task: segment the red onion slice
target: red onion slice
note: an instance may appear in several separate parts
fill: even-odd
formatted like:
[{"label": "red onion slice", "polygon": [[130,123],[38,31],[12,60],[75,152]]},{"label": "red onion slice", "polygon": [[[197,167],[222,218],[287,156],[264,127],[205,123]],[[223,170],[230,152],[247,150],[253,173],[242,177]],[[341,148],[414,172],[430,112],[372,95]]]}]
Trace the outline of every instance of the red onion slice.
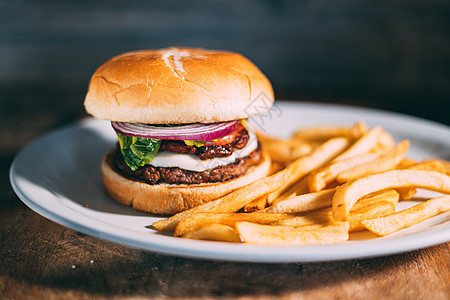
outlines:
[{"label": "red onion slice", "polygon": [[112,122],[112,126],[116,132],[124,135],[148,138],[172,140],[208,141],[220,138],[231,133],[236,127],[238,120],[233,121],[207,124],[198,123],[185,125],[169,126],[158,126],[138,123]]}]

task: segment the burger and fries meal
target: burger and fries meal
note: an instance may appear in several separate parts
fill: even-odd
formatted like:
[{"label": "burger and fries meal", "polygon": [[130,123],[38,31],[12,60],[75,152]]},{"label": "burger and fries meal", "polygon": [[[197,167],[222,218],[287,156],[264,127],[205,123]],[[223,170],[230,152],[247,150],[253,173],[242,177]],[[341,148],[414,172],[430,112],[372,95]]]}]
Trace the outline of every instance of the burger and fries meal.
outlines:
[{"label": "burger and fries meal", "polygon": [[[328,125],[300,128],[285,140],[256,131],[246,119],[268,111],[274,100],[271,84],[261,71],[245,57],[231,52],[186,48],[167,49],[138,51],[122,54],[103,64],[92,76],[85,102],[86,110],[95,117],[110,121],[118,137],[117,146],[106,155],[101,165],[104,188],[116,201],[153,214],[172,215],[153,224],[156,231],[173,232],[175,237],[266,245],[314,245],[340,243],[349,239],[349,233],[367,230],[378,236],[385,236],[450,210],[450,195],[444,195],[429,199],[413,199],[419,203],[404,210],[398,210],[398,202],[412,199],[419,188],[445,194],[450,194],[450,162],[440,159],[417,161],[407,157],[410,140],[395,142],[391,134],[379,126],[371,128],[361,121],[351,125]],[[267,105],[251,109],[255,98],[264,94]]]}]

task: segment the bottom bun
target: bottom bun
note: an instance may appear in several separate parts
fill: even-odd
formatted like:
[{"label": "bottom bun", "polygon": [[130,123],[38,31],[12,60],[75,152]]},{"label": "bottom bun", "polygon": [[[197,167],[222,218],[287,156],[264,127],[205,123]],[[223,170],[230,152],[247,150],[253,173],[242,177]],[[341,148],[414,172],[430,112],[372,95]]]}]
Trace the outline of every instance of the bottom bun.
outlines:
[{"label": "bottom bun", "polygon": [[174,214],[180,212],[221,197],[236,189],[246,185],[267,175],[271,164],[268,154],[264,150],[260,163],[250,169],[242,176],[228,181],[217,183],[194,184],[190,185],[182,184],[178,185],[172,184],[160,184],[152,185],[127,178],[122,175],[113,167],[114,156],[114,150],[106,155],[101,166],[103,183],[108,194],[120,203],[131,206],[135,209],[157,214]]}]

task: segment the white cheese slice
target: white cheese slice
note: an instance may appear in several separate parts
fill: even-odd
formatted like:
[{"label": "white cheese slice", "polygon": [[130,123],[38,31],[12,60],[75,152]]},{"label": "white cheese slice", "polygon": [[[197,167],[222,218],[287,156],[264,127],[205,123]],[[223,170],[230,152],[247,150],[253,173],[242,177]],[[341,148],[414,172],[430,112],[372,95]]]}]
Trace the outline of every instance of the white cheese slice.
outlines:
[{"label": "white cheese slice", "polygon": [[165,151],[158,152],[154,159],[149,164],[155,167],[176,167],[188,170],[197,171],[199,172],[219,166],[233,163],[237,159],[247,156],[257,148],[258,142],[256,135],[251,129],[247,129],[249,133],[249,140],[245,147],[241,149],[235,149],[231,155],[227,157],[202,160],[195,154],[182,154]]}]

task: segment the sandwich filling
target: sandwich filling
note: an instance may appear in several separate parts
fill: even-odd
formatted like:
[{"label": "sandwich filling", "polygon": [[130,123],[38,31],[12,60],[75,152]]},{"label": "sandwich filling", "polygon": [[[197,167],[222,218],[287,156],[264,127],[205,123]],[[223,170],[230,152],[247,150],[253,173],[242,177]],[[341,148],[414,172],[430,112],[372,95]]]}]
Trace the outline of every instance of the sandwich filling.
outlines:
[{"label": "sandwich filling", "polygon": [[262,155],[261,148],[253,131],[244,127],[240,122],[230,134],[215,140],[198,143],[190,143],[186,141],[178,140],[162,140],[157,153],[153,159],[148,163],[133,170],[130,167],[126,162],[119,146],[117,150],[114,154],[114,162],[115,168],[125,176],[134,180],[138,180],[152,185],[161,183],[176,184],[198,184],[211,182],[222,182],[236,178],[246,173],[248,169],[260,162]]}]

